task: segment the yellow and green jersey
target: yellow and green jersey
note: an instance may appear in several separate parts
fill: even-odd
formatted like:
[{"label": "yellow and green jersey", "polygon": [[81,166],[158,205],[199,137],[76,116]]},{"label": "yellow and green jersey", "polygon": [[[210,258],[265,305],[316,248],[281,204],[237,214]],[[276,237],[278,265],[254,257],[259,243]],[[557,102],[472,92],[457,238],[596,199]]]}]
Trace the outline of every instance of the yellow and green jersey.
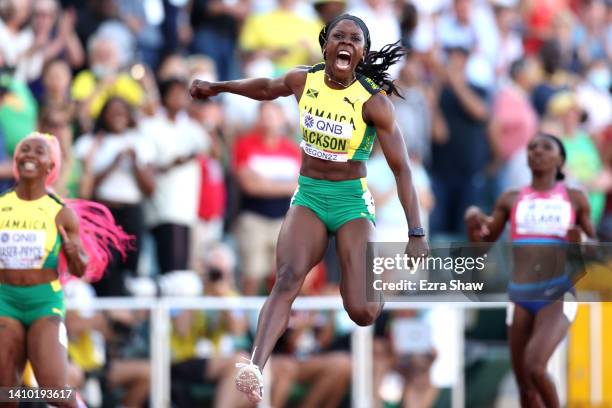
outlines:
[{"label": "yellow and green jersey", "polygon": [[61,248],[61,237],[58,232],[55,219],[57,215],[64,205],[60,198],[52,194],[48,194],[36,200],[21,200],[15,192],[11,190],[0,197],[0,269],[57,269],[59,253]]},{"label": "yellow and green jersey", "polygon": [[365,123],[362,112],[364,103],[373,95],[383,90],[371,80],[363,75],[357,74],[356,80],[346,89],[337,90],[329,87],[324,83],[325,69],[324,62],[312,67],[308,72],[303,93],[299,101],[300,119],[300,128],[302,139],[300,146],[307,155],[325,160],[340,162],[351,160],[363,161],[369,158],[376,134],[374,126]]}]

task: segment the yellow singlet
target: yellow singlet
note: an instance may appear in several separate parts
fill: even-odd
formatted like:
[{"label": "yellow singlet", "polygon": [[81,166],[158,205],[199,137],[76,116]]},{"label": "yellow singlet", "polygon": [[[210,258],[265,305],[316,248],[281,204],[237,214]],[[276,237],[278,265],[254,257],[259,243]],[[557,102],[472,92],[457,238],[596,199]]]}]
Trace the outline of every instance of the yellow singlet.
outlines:
[{"label": "yellow singlet", "polygon": [[337,90],[328,87],[324,81],[324,62],[312,67],[308,72],[303,93],[299,101],[300,119],[300,129],[302,136],[301,147],[306,154],[325,160],[340,162],[351,160],[363,161],[368,159],[371,152],[376,133],[374,127],[366,124],[362,115],[363,105],[372,95],[382,91],[373,81],[362,75],[357,74],[356,80],[346,89]]},{"label": "yellow singlet", "polygon": [[63,203],[56,195],[48,194],[36,200],[20,200],[15,192],[11,190],[0,197],[0,269],[56,269],[58,264],[58,257],[61,247],[61,237],[57,229],[55,219],[58,213],[63,207]]}]

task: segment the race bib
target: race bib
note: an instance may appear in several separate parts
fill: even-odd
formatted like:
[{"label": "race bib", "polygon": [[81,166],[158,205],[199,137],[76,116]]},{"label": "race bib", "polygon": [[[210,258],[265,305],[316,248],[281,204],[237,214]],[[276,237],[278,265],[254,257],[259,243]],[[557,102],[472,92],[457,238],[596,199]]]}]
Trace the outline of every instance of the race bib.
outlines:
[{"label": "race bib", "polygon": [[515,218],[517,233],[523,235],[541,235],[563,237],[567,236],[567,232],[571,227],[571,216],[572,212],[571,205],[568,201],[561,198],[537,199],[530,200],[523,200],[518,203]]},{"label": "race bib", "polygon": [[346,162],[348,159],[348,152],[353,129],[350,123],[344,123],[325,118],[319,117],[306,112],[302,112],[301,117],[302,141],[300,145],[306,154],[325,160],[341,162]]},{"label": "race bib", "polygon": [[0,233],[0,267],[6,269],[27,269],[39,267],[43,261],[45,254],[45,247],[46,233],[43,231],[21,230],[2,230]]}]

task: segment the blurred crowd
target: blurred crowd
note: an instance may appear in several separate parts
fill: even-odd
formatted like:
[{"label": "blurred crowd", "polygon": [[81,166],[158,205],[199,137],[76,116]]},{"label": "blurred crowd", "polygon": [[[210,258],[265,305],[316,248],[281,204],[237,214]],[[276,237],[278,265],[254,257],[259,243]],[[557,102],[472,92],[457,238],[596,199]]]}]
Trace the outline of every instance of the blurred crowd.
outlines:
[{"label": "blurred crowd", "polygon": [[[567,149],[566,180],[587,190],[593,217],[603,241],[612,238],[612,111],[610,68],[612,53],[612,2],[603,0],[275,0],[0,0],[0,189],[13,185],[11,160],[16,143],[35,129],[57,136],[63,153],[61,175],[53,189],[62,196],[86,198],[104,203],[125,230],[136,237],[136,247],[125,260],[117,256],[102,282],[70,282],[65,292],[84,307],[68,316],[74,384],[86,388],[93,378],[107,400],[109,392],[124,406],[143,406],[148,397],[150,370],[146,313],[126,312],[93,313],[85,307],[98,296],[171,295],[266,295],[273,284],[276,237],[296,187],[300,163],[297,128],[297,103],[290,99],[259,103],[229,94],[194,102],[187,91],[192,79],[217,80],[281,75],[293,67],[322,60],[317,38],[322,25],[345,11],[363,18],[370,30],[373,50],[399,40],[410,52],[392,71],[404,98],[393,97],[398,124],[407,146],[426,228],[434,241],[463,237],[463,210],[472,203],[490,209],[500,191],[529,183],[525,145],[539,130],[559,136]],[[240,406],[233,388],[234,365],[250,347],[257,318],[249,313],[176,310],[173,314],[172,355],[173,397],[177,406],[194,406],[194,398],[214,398],[216,406]],[[292,398],[301,398],[303,406],[337,406],[346,399],[351,370],[348,337],[352,327],[344,313],[296,312],[271,361],[273,406],[282,406]],[[436,356],[426,333],[412,343],[395,343],[405,326],[420,329],[418,315],[389,318],[402,324],[381,323],[374,378],[382,387],[386,373],[398,374],[405,406],[431,407],[437,395],[427,373]],[[369,186],[377,205],[377,240],[402,242],[408,236],[403,211],[396,194],[395,180],[377,146],[368,165]],[[332,243],[323,263],[311,271],[303,295],[338,294],[339,274]],[[217,393],[196,386],[216,382]],[[95,407],[97,392],[85,393]]]}]

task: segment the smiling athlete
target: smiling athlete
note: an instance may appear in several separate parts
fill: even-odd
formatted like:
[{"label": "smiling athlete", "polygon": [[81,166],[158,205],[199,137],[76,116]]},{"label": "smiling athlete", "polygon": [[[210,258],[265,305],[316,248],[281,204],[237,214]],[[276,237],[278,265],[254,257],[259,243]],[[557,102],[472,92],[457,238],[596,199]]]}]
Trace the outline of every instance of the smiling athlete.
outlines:
[{"label": "smiling athlete", "polygon": [[345,309],[353,321],[362,326],[372,324],[382,310],[382,302],[367,302],[366,297],[366,245],[374,238],[375,205],[366,185],[366,162],[377,138],[397,181],[397,189],[410,229],[407,253],[417,258],[429,252],[420,221],[417,198],[413,184],[405,145],[395,120],[393,106],[386,93],[398,93],[386,70],[404,55],[403,48],[392,43],[379,51],[371,51],[368,27],[359,18],[346,14],[338,17],[325,26],[318,37],[325,62],[309,67],[296,69],[277,79],[262,78],[213,83],[195,80],[191,88],[192,97],[204,99],[226,91],[258,100],[268,100],[292,95],[299,101],[302,161],[298,186],[280,233],[277,246],[277,280],[260,313],[252,361],[241,368],[237,378],[237,387],[253,401],[260,401],[264,392],[261,372],[276,342],[287,326],[292,303],[299,292],[307,273],[323,258],[330,234],[335,234],[342,273],[340,289]]},{"label": "smiling athlete", "polygon": [[[0,387],[18,387],[27,359],[31,363],[36,380],[41,388],[53,388],[59,391],[54,395],[64,400],[52,402],[57,407],[76,407],[78,400],[59,390],[67,386],[67,335],[64,323],[65,308],[61,280],[68,280],[68,274],[95,280],[104,272],[110,255],[109,248],[114,248],[124,255],[131,239],[115,224],[106,207],[82,200],[64,201],[48,189],[57,179],[60,173],[61,155],[58,139],[50,135],[33,133],[20,142],[15,149],[13,171],[17,182],[15,187],[0,196]],[[11,402],[0,406],[17,406]]]}]

